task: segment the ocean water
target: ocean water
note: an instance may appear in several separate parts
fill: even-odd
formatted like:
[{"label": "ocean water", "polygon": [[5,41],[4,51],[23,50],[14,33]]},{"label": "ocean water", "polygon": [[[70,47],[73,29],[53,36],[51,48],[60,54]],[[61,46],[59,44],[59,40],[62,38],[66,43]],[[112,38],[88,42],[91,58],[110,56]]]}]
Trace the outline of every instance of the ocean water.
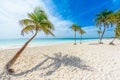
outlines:
[{"label": "ocean water", "polygon": [[[29,45],[40,45],[38,46],[44,45],[55,44],[60,43],[73,42],[74,42],[74,38],[36,38],[34,39],[33,39]],[[19,46],[18,47],[23,45],[28,39],[22,38],[18,39],[0,39],[0,48],[4,48],[13,47]],[[98,38],[83,38],[82,40],[84,41],[89,40],[95,40]],[[81,39],[77,38],[77,42],[78,41]]]}]

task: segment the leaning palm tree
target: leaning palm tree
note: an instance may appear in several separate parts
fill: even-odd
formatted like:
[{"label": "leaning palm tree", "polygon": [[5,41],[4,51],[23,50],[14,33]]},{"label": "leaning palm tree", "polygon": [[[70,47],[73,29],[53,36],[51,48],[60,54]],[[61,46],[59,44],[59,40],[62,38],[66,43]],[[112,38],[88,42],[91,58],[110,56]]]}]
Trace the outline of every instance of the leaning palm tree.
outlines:
[{"label": "leaning palm tree", "polygon": [[101,29],[103,25],[104,30],[103,28],[103,30],[100,38],[100,44],[104,43],[102,41],[104,34],[106,30],[106,28],[110,27],[109,26],[109,22],[106,20],[108,19],[107,16],[113,12],[111,11],[110,11],[106,9],[95,16],[97,16],[96,20],[95,18],[96,26],[100,28]]},{"label": "leaning palm tree", "polygon": [[48,19],[46,14],[45,13],[41,8],[37,7],[36,7],[34,11],[32,13],[28,13],[28,17],[30,17],[28,19],[24,19],[20,20],[20,23],[23,27],[24,25],[24,27],[21,32],[23,36],[25,32],[26,33],[31,32],[35,34],[23,45],[23,46],[15,55],[6,65],[5,67],[9,73],[14,72],[13,68],[12,70],[11,67],[16,61],[23,51],[27,46],[30,42],[32,40],[34,39],[32,38],[36,38],[35,37],[38,33],[39,31],[43,31],[44,33],[48,35],[49,34],[53,35],[54,36],[54,34],[52,32],[53,29],[54,31],[54,28],[52,24]]},{"label": "leaning palm tree", "polygon": [[70,27],[75,33],[75,41],[74,45],[76,45],[76,33],[78,29],[78,25],[74,24]]},{"label": "leaning palm tree", "polygon": [[98,43],[100,41],[100,37],[102,33],[102,31],[101,30],[97,30],[99,40],[98,38]]},{"label": "leaning palm tree", "polygon": [[82,35],[86,33],[79,25],[79,32],[81,36],[80,39],[80,44],[82,44]]},{"label": "leaning palm tree", "polygon": [[112,13],[107,16],[108,18],[108,22],[110,22],[115,25],[116,29],[115,27],[114,33],[115,33],[113,40],[109,43],[111,44],[115,44],[113,43],[116,38],[116,34],[119,32],[116,32],[120,30],[119,29],[118,27],[120,26],[120,10],[115,11],[117,12]]},{"label": "leaning palm tree", "polygon": [[120,22],[114,30],[115,35],[113,39],[109,44],[112,45],[114,45],[114,43],[112,43],[116,40],[114,39],[120,38]]}]

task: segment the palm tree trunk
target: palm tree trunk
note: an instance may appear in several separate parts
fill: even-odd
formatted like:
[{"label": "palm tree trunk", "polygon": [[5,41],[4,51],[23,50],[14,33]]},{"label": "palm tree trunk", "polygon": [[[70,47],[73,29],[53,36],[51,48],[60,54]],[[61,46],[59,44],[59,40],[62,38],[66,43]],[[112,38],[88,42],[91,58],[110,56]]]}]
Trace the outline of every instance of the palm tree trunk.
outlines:
[{"label": "palm tree trunk", "polygon": [[106,30],[106,26],[104,26],[104,29],[102,34],[100,38],[100,44],[104,43],[102,42],[103,36]]},{"label": "palm tree trunk", "polygon": [[37,35],[38,31],[36,31],[36,33],[26,42],[23,46],[14,56],[6,65],[5,68],[9,71],[7,72],[11,72],[12,68],[11,70],[10,68],[16,61],[23,51],[27,46],[33,38]]},{"label": "palm tree trunk", "polygon": [[75,33],[75,41],[74,45],[76,45],[76,30]]},{"label": "palm tree trunk", "polygon": [[81,34],[80,43],[81,45],[82,43],[82,36]]},{"label": "palm tree trunk", "polygon": [[[113,45],[115,44],[112,42],[114,42],[116,38],[117,32],[116,33],[115,31],[113,40],[108,44]],[[118,26],[117,23],[116,25],[115,23],[117,29]]]},{"label": "palm tree trunk", "polygon": [[115,37],[112,41],[112,44],[114,42],[116,38]]},{"label": "palm tree trunk", "polygon": [[100,43],[100,34],[98,34],[98,43]]},{"label": "palm tree trunk", "polygon": [[114,42],[116,38],[114,37],[112,41],[108,44],[113,45],[115,44],[112,42]]}]

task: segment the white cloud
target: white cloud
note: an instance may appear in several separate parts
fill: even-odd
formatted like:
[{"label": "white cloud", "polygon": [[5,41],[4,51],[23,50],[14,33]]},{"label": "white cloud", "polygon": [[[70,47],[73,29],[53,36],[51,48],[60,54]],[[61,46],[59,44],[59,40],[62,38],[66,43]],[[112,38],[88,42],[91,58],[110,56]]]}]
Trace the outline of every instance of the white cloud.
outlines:
[{"label": "white cloud", "polygon": [[[86,32],[87,33],[82,36],[86,38],[92,38],[90,37],[94,38],[97,38],[98,37],[97,30],[99,29],[94,26],[85,26],[87,27],[83,27],[83,28]],[[104,36],[105,37],[113,37],[114,36],[114,32],[113,31],[114,27],[110,28],[108,28],[105,33]],[[79,38],[80,36],[80,34],[76,34],[78,35]],[[102,29],[103,31],[103,26]]]},{"label": "white cloud", "polygon": [[[56,12],[55,14],[54,7],[55,7],[51,0],[45,0],[47,1],[41,0],[33,0],[35,1],[29,0],[2,0],[0,4],[1,5],[0,10],[0,27],[1,25],[0,34],[1,32],[0,37],[3,38],[21,38],[20,33],[20,32],[22,28],[19,26],[18,21],[24,18],[27,18],[27,13],[28,13],[34,10],[34,7],[39,6],[43,8],[47,14],[52,23],[55,25],[55,29],[54,34],[55,32],[56,37],[63,37],[67,35],[67,31],[69,31],[68,27],[72,24],[72,22],[60,19],[60,14],[59,16]],[[42,33],[40,33],[38,37],[47,37]],[[26,36],[26,35],[24,36],[28,37],[31,35]]]},{"label": "white cloud", "polygon": [[30,0],[24,0],[26,1],[22,0],[10,0],[12,1],[8,0],[2,0],[0,4],[1,5],[0,10],[0,24],[1,28],[0,31],[1,35],[0,33],[0,38],[17,38],[21,37],[20,34],[21,28],[18,23],[19,20],[23,18],[26,18],[27,16],[26,14],[34,9],[32,8],[35,7],[37,4],[38,6],[38,4],[37,0],[35,0],[35,5],[33,2],[32,5]]},{"label": "white cloud", "polygon": [[[22,38],[22,36],[20,34],[22,28],[19,24],[18,21],[24,18],[27,18],[27,13],[32,12],[36,6],[39,6],[43,8],[47,14],[52,23],[54,24],[55,28],[54,35],[55,33],[56,38],[67,38],[74,37],[74,32],[69,28],[72,24],[73,22],[67,20],[63,20],[61,17],[61,15],[55,11],[55,7],[57,7],[53,4],[52,0],[33,0],[35,1],[31,0],[2,0],[0,4],[0,28],[1,26],[0,31],[0,38]],[[96,29],[96,28],[88,26],[89,27],[85,27],[82,29],[85,29],[86,33],[84,36],[85,37],[90,37],[97,36],[96,31],[95,33]],[[50,37],[52,36],[47,36],[42,32],[36,37]],[[30,34],[26,35],[25,36],[25,37],[29,37],[32,35]],[[78,37],[80,36],[78,35],[77,35]]]}]

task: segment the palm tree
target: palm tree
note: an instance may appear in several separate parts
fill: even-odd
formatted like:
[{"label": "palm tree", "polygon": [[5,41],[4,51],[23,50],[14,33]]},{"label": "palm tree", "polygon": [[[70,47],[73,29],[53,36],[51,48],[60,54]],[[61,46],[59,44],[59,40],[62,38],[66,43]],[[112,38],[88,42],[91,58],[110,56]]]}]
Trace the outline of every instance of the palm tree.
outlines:
[{"label": "palm tree", "polygon": [[75,33],[75,41],[74,45],[76,45],[76,33],[78,29],[78,25],[74,24],[70,27]]},{"label": "palm tree", "polygon": [[82,35],[86,33],[79,25],[79,32],[81,36],[80,39],[80,44],[82,44]]},{"label": "palm tree", "polygon": [[15,62],[21,54],[23,51],[27,46],[30,42],[32,40],[34,39],[32,38],[36,38],[35,37],[38,33],[39,31],[43,31],[44,33],[48,35],[49,34],[53,35],[54,36],[54,34],[52,32],[53,29],[54,31],[54,28],[52,24],[48,19],[46,14],[45,13],[41,8],[37,7],[36,7],[32,13],[28,13],[29,18],[27,19],[22,19],[20,22],[21,25],[24,26],[24,27],[21,32],[21,33],[23,36],[25,32],[26,33],[31,32],[35,34],[22,46],[22,47],[15,55],[6,65],[5,67],[9,73],[10,73],[14,72],[12,68],[11,70],[11,67]]},{"label": "palm tree", "polygon": [[101,34],[102,34],[102,31],[101,30],[97,30],[99,40],[97,41],[99,42]]},{"label": "palm tree", "polygon": [[118,32],[116,32],[120,30],[119,29],[118,27],[120,26],[120,10],[117,10],[117,11],[108,15],[108,22],[110,22],[115,25],[116,29],[115,27],[114,33],[115,33],[113,40],[109,43],[112,44],[114,45],[113,41],[114,43],[114,41],[117,37],[116,36]]},{"label": "palm tree", "polygon": [[102,40],[105,32],[106,30],[106,28],[108,28],[110,23],[106,20],[108,19],[107,16],[113,12],[106,9],[104,10],[95,16],[97,16],[96,20],[95,18],[96,26],[100,28],[101,29],[103,25],[104,30],[103,28],[103,30],[100,38],[100,44],[103,44]]},{"label": "palm tree", "polygon": [[115,44],[112,42],[114,42],[116,38],[120,38],[120,22],[114,30],[115,35],[113,39],[113,40],[108,44],[113,45]]}]

